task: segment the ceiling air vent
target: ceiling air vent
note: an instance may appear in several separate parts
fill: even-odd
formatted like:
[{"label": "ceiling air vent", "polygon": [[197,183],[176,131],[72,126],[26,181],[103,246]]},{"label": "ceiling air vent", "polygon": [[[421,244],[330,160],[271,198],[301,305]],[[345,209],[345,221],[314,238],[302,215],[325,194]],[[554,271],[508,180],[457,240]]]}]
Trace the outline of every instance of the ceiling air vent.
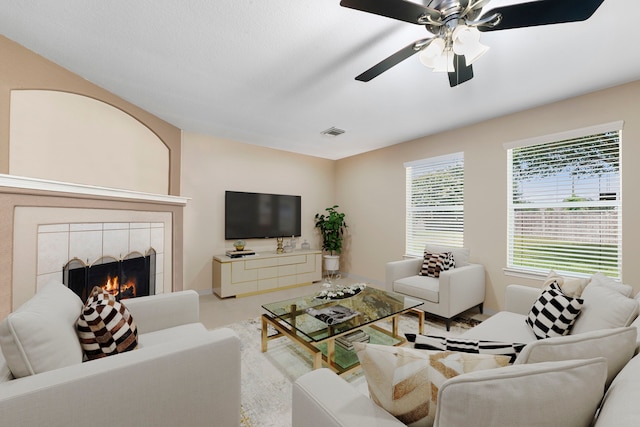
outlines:
[{"label": "ceiling air vent", "polygon": [[331,128],[325,130],[321,132],[322,135],[331,136],[335,137],[345,133],[345,130],[340,129],[335,127],[331,127]]}]

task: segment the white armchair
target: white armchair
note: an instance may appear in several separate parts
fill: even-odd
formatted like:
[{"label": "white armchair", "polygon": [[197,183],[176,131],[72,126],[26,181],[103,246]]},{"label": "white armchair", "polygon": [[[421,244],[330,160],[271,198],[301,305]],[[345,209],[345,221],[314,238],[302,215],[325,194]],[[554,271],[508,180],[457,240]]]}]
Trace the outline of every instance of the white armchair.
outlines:
[{"label": "white armchair", "polygon": [[420,300],[425,303],[418,308],[428,313],[442,317],[446,320],[446,329],[450,329],[451,318],[471,308],[477,306],[482,314],[485,295],[485,273],[483,265],[469,263],[469,250],[465,248],[457,248],[434,245],[426,245],[425,250],[436,253],[452,252],[456,266],[452,269],[441,271],[438,278],[419,275],[423,261],[422,257],[390,262],[386,264],[386,277],[385,284],[387,290],[406,295]]},{"label": "white armchair", "polygon": [[[55,283],[46,286],[0,324],[0,413],[1,425],[58,427],[131,425],[176,426],[240,426],[240,340],[233,330],[224,328],[208,331],[198,320],[198,294],[191,290],[126,300],[126,305],[138,327],[138,349],[82,363],[79,343],[74,342],[75,322],[83,303],[64,285]],[[27,360],[33,373],[16,379],[12,373],[10,359],[15,361],[16,357]],[[12,348],[15,342],[21,344],[18,354]],[[64,356],[52,367],[56,354]]]}]

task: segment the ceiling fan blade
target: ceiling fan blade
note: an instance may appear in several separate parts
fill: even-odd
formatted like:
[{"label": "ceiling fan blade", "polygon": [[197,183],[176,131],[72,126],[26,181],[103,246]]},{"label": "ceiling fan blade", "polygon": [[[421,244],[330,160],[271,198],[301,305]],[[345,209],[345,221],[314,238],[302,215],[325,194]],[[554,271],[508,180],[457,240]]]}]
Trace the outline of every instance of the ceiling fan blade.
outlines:
[{"label": "ceiling fan blade", "polygon": [[359,81],[368,82],[379,75],[413,55],[419,51],[414,48],[416,43],[412,43],[372,67],[356,77],[355,79]]},{"label": "ceiling fan blade", "polygon": [[534,26],[572,22],[583,21],[592,16],[604,0],[540,0],[524,3],[504,6],[495,8],[483,14],[482,18],[498,13],[502,15],[501,21],[496,25],[492,27],[488,26],[478,26],[479,31],[491,31]]},{"label": "ceiling fan blade", "polygon": [[426,15],[430,16],[434,20],[440,19],[441,14],[438,10],[426,7],[418,4],[403,0],[341,0],[340,5],[344,7],[350,8],[383,16],[415,24],[423,25],[424,23],[419,22],[419,18]]},{"label": "ceiling fan blade", "polygon": [[456,86],[472,79],[474,75],[473,74],[473,70],[471,65],[466,66],[466,60],[464,55],[457,55],[457,53],[454,57],[454,72],[449,72],[448,75],[451,88]]}]

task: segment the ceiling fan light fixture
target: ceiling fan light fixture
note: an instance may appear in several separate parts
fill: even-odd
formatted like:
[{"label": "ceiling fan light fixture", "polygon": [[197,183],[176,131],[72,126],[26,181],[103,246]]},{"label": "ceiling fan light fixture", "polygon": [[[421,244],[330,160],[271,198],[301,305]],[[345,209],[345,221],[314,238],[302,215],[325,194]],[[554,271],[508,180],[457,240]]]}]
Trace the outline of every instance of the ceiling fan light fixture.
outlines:
[{"label": "ceiling fan light fixture", "polygon": [[477,28],[464,25],[458,25],[454,30],[452,34],[453,46],[453,50],[456,54],[465,56],[466,62],[467,65],[471,65],[489,50],[488,46],[484,45],[479,42],[480,37],[480,33]]},{"label": "ceiling fan light fixture", "polygon": [[450,48],[446,48],[446,43],[444,39],[438,37],[431,41],[431,43],[420,52],[419,57],[422,64],[427,67],[432,68],[434,72],[450,72],[454,70],[454,55]]}]

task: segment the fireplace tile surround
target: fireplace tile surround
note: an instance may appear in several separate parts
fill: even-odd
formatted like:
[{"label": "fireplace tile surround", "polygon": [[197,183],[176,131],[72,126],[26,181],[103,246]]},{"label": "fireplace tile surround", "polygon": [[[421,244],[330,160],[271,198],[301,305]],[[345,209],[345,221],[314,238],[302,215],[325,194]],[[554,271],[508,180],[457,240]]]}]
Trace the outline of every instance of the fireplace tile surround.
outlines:
[{"label": "fireplace tile surround", "polygon": [[60,281],[62,277],[62,268],[66,262],[75,257],[89,264],[102,257],[107,256],[119,259],[132,252],[139,252],[144,255],[150,247],[156,251],[156,293],[164,293],[163,277],[164,255],[164,223],[160,222],[110,222],[108,223],[79,223],[45,224],[38,226],[37,254],[37,268],[36,285],[38,289],[52,281]]}]

